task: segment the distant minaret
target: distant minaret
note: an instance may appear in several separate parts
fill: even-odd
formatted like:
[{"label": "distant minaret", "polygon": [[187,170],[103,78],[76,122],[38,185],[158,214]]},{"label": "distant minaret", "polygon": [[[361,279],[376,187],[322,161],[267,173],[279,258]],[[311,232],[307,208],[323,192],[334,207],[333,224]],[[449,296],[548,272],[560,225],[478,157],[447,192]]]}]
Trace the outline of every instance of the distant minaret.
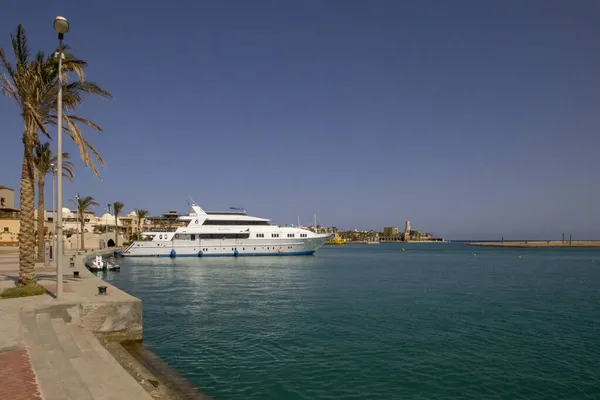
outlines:
[{"label": "distant minaret", "polygon": [[411,228],[410,221],[406,221],[405,224],[404,241],[408,241],[410,238],[410,232]]}]

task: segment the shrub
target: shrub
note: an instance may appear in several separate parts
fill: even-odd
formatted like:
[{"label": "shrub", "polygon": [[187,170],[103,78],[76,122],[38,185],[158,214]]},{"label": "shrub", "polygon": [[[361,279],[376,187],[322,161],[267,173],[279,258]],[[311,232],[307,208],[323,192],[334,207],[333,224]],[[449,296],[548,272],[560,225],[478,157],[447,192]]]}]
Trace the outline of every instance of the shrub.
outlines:
[{"label": "shrub", "polygon": [[0,298],[8,299],[9,298],[16,298],[32,296],[41,295],[45,294],[45,289],[41,286],[36,283],[32,283],[25,286],[21,287],[10,288],[5,290],[0,294]]}]

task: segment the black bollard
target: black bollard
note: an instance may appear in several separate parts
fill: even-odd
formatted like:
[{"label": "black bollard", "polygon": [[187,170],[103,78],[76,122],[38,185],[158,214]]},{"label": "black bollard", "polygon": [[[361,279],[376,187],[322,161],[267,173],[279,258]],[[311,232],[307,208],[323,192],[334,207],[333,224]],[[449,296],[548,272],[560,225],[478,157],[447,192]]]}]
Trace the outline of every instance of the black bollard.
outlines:
[{"label": "black bollard", "polygon": [[76,278],[80,278],[80,276],[79,271],[73,271],[73,277]]},{"label": "black bollard", "polygon": [[98,295],[107,295],[107,286],[98,286]]}]

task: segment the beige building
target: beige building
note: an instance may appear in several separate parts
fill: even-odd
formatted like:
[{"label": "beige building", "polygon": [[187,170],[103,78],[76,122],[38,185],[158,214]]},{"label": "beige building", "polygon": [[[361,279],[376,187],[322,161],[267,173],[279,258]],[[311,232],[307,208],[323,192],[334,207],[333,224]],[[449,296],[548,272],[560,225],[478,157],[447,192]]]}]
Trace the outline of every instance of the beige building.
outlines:
[{"label": "beige building", "polygon": [[402,240],[402,234],[398,232],[398,228],[396,227],[384,227],[384,229],[383,234],[379,236],[379,241],[382,242],[397,242]]},{"label": "beige building", "polygon": [[[0,186],[0,246],[18,246],[20,226],[19,216],[20,210],[15,208],[15,192],[11,188]],[[114,238],[114,229],[115,219],[113,215],[106,213],[100,217],[96,216],[93,212],[85,212],[84,217],[84,224],[83,231],[89,246],[98,246],[98,240],[102,239],[106,242]],[[65,236],[65,248],[75,248],[79,246],[79,238],[81,234],[81,218],[76,211],[72,211],[67,208],[62,208],[63,230]],[[117,218],[117,225],[121,237],[120,244],[125,240],[122,233],[126,232],[130,235],[138,230],[138,219],[133,211],[129,215]],[[44,233],[49,240],[54,236],[55,230],[54,222],[57,216],[57,212],[47,209],[44,213],[45,226]],[[96,233],[95,227],[106,227],[110,231],[104,234]],[[37,208],[34,212],[35,229],[37,230]]]},{"label": "beige building", "polygon": [[18,238],[20,225],[19,218],[19,209],[14,208],[14,190],[8,187],[0,186],[0,246],[14,246],[18,245]]},{"label": "beige building", "polygon": [[144,219],[140,222],[134,210],[125,216],[119,217],[120,222],[122,223],[124,234],[127,239],[130,239],[132,234],[139,233],[140,229],[139,228],[141,224],[143,230]]},{"label": "beige building", "polygon": [[383,234],[383,236],[393,236],[398,234],[398,228],[396,227],[384,227]]},{"label": "beige building", "polygon": [[145,222],[144,227],[144,231],[166,232],[164,231],[170,232],[174,231],[179,227],[183,227],[187,226],[188,222],[177,220],[180,215],[177,211],[169,211],[159,216],[148,217]]}]

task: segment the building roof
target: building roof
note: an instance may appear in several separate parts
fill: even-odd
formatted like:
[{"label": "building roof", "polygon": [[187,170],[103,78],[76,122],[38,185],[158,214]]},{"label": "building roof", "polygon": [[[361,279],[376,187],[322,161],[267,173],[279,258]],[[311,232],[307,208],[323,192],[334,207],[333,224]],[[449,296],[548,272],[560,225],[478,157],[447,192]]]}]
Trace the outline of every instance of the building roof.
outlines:
[{"label": "building roof", "polygon": [[14,189],[0,185],[0,189],[4,189],[9,190],[14,192]]}]

